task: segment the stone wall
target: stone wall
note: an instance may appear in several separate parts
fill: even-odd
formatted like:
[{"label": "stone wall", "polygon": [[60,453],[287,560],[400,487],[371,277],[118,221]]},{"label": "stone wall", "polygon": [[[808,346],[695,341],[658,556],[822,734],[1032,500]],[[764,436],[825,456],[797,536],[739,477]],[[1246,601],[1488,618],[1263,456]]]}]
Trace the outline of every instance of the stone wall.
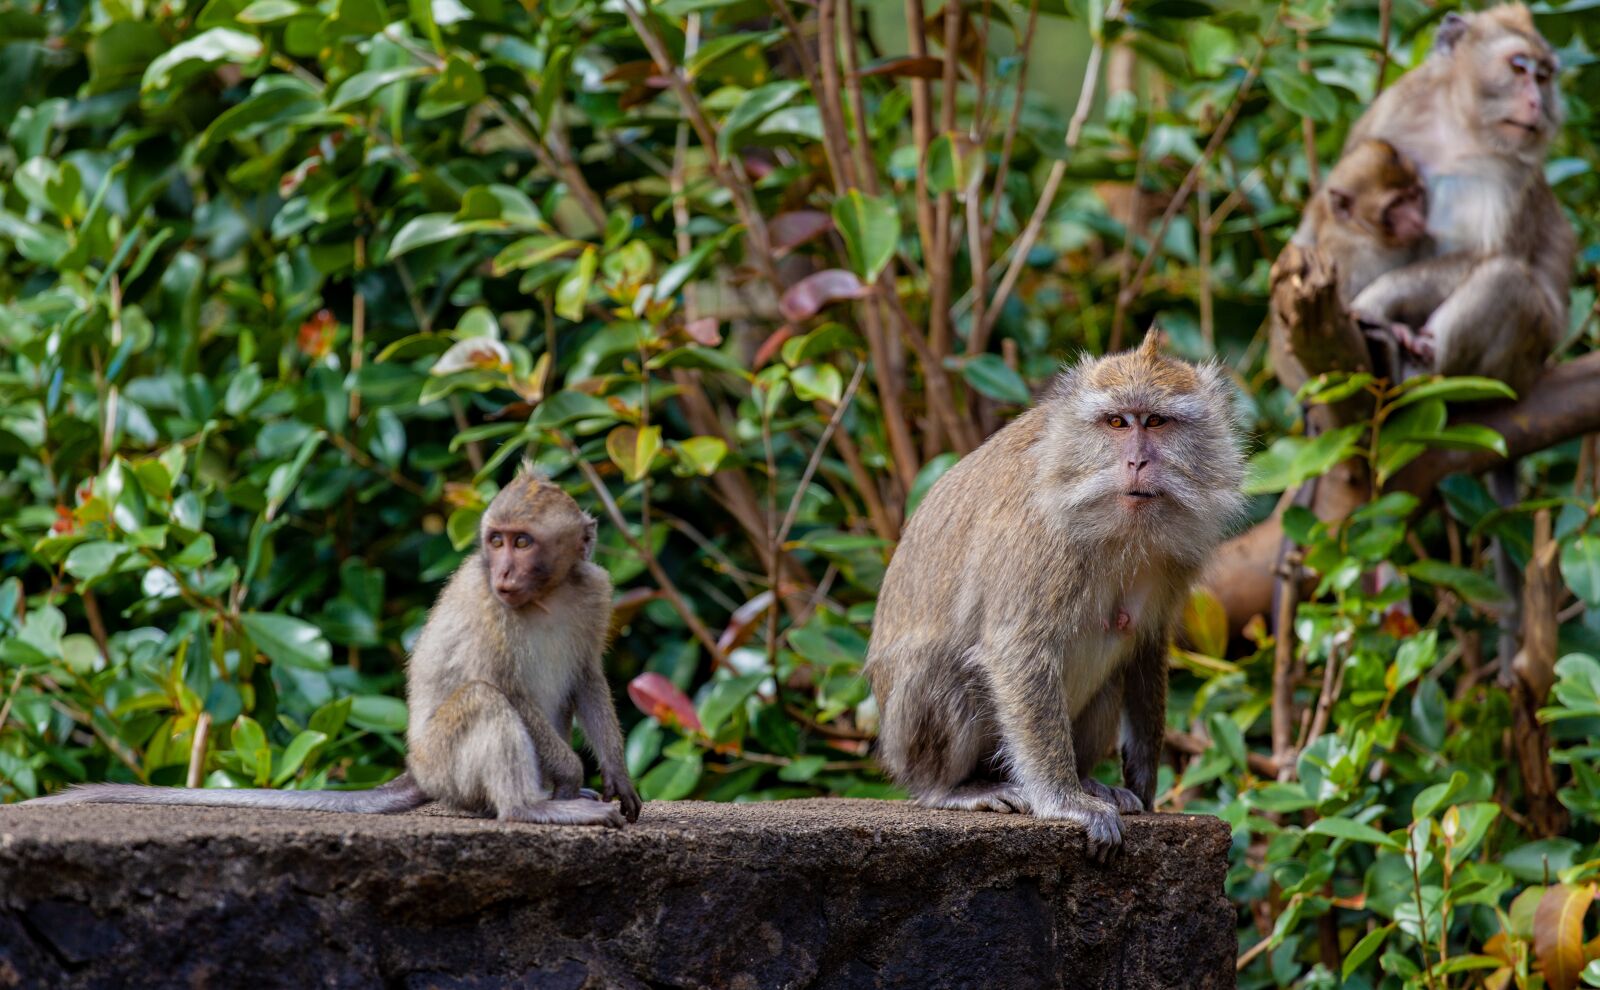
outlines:
[{"label": "stone wall", "polygon": [[109,806],[0,808],[0,987],[443,987],[613,988],[908,987],[1218,988],[1234,986],[1235,916],[1222,891],[1229,831],[1222,821],[1204,817],[1144,816],[1125,819],[1125,852],[1109,867],[1087,860],[1079,828],[1014,816],[928,811],[892,801],[810,800],[764,804],[656,803],[624,831],[509,825],[432,813],[380,816]]}]

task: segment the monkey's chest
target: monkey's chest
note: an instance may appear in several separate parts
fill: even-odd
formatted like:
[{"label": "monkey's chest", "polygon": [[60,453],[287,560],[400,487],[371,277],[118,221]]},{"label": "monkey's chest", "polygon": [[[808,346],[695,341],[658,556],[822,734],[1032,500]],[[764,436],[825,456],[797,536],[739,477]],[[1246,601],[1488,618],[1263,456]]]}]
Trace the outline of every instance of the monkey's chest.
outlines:
[{"label": "monkey's chest", "polygon": [[1078,715],[1132,656],[1140,641],[1156,634],[1162,626],[1154,581],[1145,579],[1103,589],[1088,602],[1090,619],[1065,645],[1063,674],[1072,714]]}]

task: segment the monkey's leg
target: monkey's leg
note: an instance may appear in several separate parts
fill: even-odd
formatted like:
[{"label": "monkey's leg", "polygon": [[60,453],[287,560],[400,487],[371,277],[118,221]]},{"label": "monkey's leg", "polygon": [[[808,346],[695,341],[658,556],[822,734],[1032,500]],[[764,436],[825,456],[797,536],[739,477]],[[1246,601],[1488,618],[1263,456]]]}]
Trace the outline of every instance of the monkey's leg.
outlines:
[{"label": "monkey's leg", "polygon": [[1123,814],[1132,814],[1147,810],[1134,792],[1126,788],[1104,784],[1093,776],[1094,768],[1114,750],[1121,723],[1124,693],[1122,677],[1119,672],[1111,677],[1074,721],[1073,732],[1078,776],[1084,791],[1113,805]]},{"label": "monkey's leg", "polygon": [[1480,263],[1450,297],[1429,317],[1422,331],[1433,336],[1436,348],[1435,372],[1447,375],[1483,375],[1504,381],[1521,394],[1541,372],[1544,360],[1562,329],[1548,296],[1538,289],[1537,276],[1529,266],[1514,259],[1499,257]]},{"label": "monkey's leg", "polygon": [[985,755],[992,755],[995,741],[974,695],[982,687],[971,684],[958,672],[955,662],[942,654],[914,661],[902,657],[891,666],[902,675],[885,693],[878,756],[890,775],[922,806],[955,810],[1024,811],[1028,810],[1014,786],[976,779]]},{"label": "monkey's leg", "polygon": [[1122,832],[1117,810],[1111,803],[1085,792],[1079,778],[1073,735],[1075,724],[1069,713],[1069,700],[1061,660],[1027,644],[998,642],[983,644],[980,666],[988,675],[1009,776],[1036,817],[1076,822],[1087,829],[1090,856],[1104,863],[1121,847]]},{"label": "monkey's leg", "polygon": [[428,745],[412,755],[420,776],[425,772],[434,788],[429,792],[451,805],[472,810],[490,810],[501,820],[550,824],[622,825],[622,814],[615,805],[587,800],[546,800],[539,755],[522,718],[506,696],[487,681],[471,681],[456,690],[434,714]]}]

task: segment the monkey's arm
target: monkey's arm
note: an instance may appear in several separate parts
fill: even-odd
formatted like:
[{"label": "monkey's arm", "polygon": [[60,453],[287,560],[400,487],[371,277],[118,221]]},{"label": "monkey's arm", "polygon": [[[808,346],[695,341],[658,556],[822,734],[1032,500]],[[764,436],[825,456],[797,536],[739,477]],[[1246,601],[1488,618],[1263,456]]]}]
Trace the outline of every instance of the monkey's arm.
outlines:
[{"label": "monkey's arm", "polygon": [[1088,829],[1090,854],[1104,862],[1121,844],[1121,827],[1116,807],[1085,792],[1078,776],[1067,690],[1060,659],[1039,646],[1014,637],[987,637],[978,649],[994,703],[1009,777],[1016,784],[1034,816],[1077,822]]},{"label": "monkey's arm", "polygon": [[612,700],[603,675],[600,658],[598,652],[585,667],[576,690],[576,716],[585,738],[599,765],[603,783],[602,797],[608,801],[615,797],[620,800],[623,812],[629,822],[636,821],[641,809],[641,802],[627,771],[622,733]]},{"label": "monkey's arm", "polygon": [[1125,787],[1137,796],[1147,812],[1154,811],[1157,772],[1165,733],[1168,684],[1167,634],[1157,639],[1142,640],[1124,669],[1124,716],[1126,728],[1122,749],[1122,770]]},{"label": "monkey's arm", "polygon": [[1464,253],[1456,253],[1422,260],[1385,273],[1374,280],[1351,301],[1350,311],[1359,322],[1385,327],[1398,322],[1418,328],[1468,277],[1479,259]]}]

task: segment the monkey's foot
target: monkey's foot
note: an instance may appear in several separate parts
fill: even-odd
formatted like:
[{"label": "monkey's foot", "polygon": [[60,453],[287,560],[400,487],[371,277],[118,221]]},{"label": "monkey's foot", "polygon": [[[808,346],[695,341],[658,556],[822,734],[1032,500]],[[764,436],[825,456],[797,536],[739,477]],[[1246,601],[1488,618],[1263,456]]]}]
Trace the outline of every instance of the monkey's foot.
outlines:
[{"label": "monkey's foot", "polygon": [[582,799],[566,800],[548,800],[500,810],[499,820],[538,824],[573,825],[595,825],[618,828],[623,825],[624,819],[621,809],[614,804]]},{"label": "monkey's foot", "polygon": [[1131,791],[1123,787],[1107,785],[1093,778],[1083,778],[1082,785],[1085,793],[1105,801],[1116,807],[1121,814],[1138,814],[1145,811],[1142,801]]},{"label": "monkey's foot", "polygon": [[1085,792],[1061,796],[1048,803],[1036,802],[1033,814],[1040,818],[1072,822],[1083,826],[1087,832],[1087,850],[1091,858],[1102,864],[1108,863],[1120,852],[1122,844],[1122,829],[1117,808],[1107,801]]},{"label": "monkey's foot", "polygon": [[1414,330],[1408,325],[1403,323],[1395,323],[1392,328],[1393,335],[1405,351],[1425,365],[1431,367],[1436,355],[1436,342],[1431,329],[1425,324],[1421,328]]},{"label": "monkey's foot", "polygon": [[999,783],[964,784],[941,794],[928,793],[918,796],[917,803],[925,807],[955,810],[1026,814],[1032,809],[1014,785]]}]

